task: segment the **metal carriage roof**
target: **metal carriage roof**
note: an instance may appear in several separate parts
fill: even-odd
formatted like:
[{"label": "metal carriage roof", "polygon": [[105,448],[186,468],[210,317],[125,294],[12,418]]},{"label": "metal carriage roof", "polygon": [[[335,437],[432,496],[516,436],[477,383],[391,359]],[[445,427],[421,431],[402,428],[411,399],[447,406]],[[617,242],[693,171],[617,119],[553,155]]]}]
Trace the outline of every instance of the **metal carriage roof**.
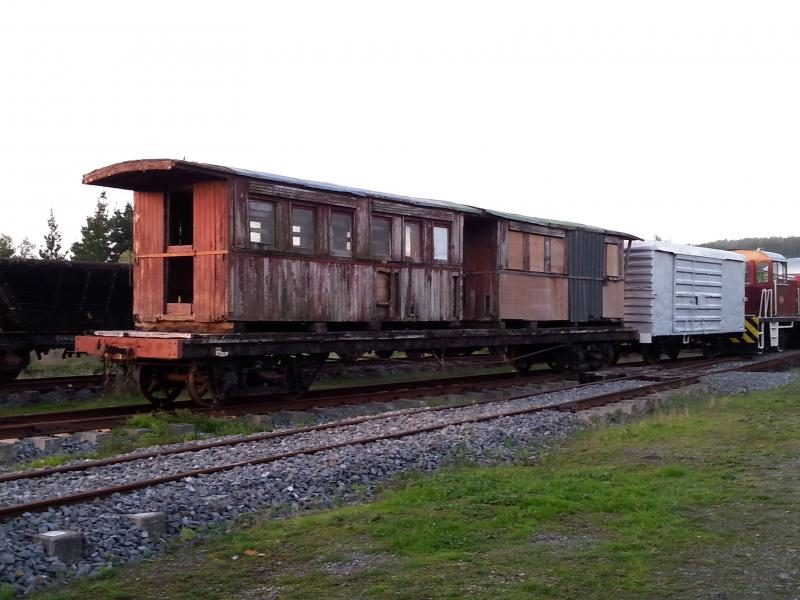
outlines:
[{"label": "metal carriage roof", "polygon": [[490,217],[560,229],[593,231],[630,239],[641,239],[631,234],[581,224],[507,213],[454,202],[385,193],[358,188],[285,176],[266,172],[174,159],[143,159],[117,163],[93,171],[83,176],[83,183],[125,189],[145,191],[156,191],[162,188],[164,182],[187,184],[203,179],[214,178],[222,179],[232,176],[240,176],[275,183],[302,187],[308,189],[379,199],[430,208],[444,209],[476,216]]}]

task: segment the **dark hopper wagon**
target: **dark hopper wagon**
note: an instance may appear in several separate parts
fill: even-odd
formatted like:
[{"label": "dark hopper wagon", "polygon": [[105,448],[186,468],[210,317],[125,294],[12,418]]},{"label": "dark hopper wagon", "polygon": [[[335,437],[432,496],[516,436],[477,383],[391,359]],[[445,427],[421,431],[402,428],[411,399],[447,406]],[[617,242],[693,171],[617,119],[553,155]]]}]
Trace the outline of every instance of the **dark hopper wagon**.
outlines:
[{"label": "dark hopper wagon", "polygon": [[46,353],[55,347],[73,351],[75,335],[99,329],[132,327],[131,309],[132,303],[130,266],[121,264],[19,259],[0,259],[0,382],[13,380],[28,363],[31,352]]}]

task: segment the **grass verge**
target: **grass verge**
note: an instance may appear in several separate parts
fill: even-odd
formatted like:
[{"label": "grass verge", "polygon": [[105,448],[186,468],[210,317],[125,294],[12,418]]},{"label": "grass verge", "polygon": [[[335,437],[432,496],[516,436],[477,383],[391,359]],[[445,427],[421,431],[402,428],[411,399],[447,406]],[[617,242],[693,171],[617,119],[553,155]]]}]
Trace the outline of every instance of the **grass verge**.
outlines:
[{"label": "grass verge", "polygon": [[309,598],[613,598],[748,597],[752,593],[773,598],[796,596],[798,581],[792,566],[800,541],[800,515],[791,510],[797,504],[800,486],[800,387],[796,384],[782,390],[702,402],[688,398],[667,411],[636,423],[582,433],[538,466],[458,467],[427,477],[412,475],[393,485],[376,502],[282,520],[258,519],[175,550],[166,557],[113,571],[107,578],[86,581],[36,597],[52,599],[103,598],[197,598],[270,598],[292,599]]}]

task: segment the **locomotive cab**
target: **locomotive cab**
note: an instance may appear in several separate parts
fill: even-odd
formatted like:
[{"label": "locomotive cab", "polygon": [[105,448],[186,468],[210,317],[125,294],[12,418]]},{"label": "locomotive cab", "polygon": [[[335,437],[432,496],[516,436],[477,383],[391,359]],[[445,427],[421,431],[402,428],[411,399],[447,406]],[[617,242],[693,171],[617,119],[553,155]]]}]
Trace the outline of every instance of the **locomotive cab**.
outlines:
[{"label": "locomotive cab", "polygon": [[758,331],[758,349],[770,348],[778,351],[783,350],[785,339],[796,339],[795,324],[800,318],[800,281],[789,276],[788,261],[783,255],[759,249],[757,250],[734,250],[745,258],[745,314],[751,328]]}]

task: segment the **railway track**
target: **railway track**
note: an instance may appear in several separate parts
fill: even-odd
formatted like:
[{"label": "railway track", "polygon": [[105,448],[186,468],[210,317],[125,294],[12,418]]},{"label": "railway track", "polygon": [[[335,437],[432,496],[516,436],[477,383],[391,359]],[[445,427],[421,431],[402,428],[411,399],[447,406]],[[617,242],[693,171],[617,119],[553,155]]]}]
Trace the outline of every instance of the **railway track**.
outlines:
[{"label": "railway track", "polygon": [[[603,383],[580,384],[554,392],[570,394],[565,400],[538,402],[537,397],[553,396],[553,391],[537,393],[526,392],[501,399],[488,399],[481,402],[380,414],[296,429],[180,446],[152,452],[146,452],[99,461],[88,461],[56,468],[0,476],[4,491],[0,493],[0,521],[31,512],[45,510],[65,505],[85,502],[177,481],[193,479],[239,468],[267,464],[300,456],[308,456],[352,446],[368,447],[373,444],[440,431],[446,428],[477,424],[497,419],[522,416],[545,411],[576,412],[696,383],[706,374],[746,370],[773,370],[797,363],[800,358],[799,352],[742,365],[725,366],[716,361],[671,370],[658,376],[659,382],[636,374],[629,377],[624,388],[611,392],[593,392],[594,388],[602,390]],[[60,485],[52,486],[49,479],[65,474],[90,471],[92,475],[82,478],[75,489]],[[165,467],[157,476],[137,479],[134,462],[145,461],[151,470],[154,461],[164,461]],[[15,502],[15,493],[8,484],[25,480],[37,499],[29,502]],[[117,466],[127,464],[128,481],[119,484],[120,472]],[[379,431],[365,434],[362,428],[366,425],[380,424]],[[197,469],[195,458],[202,452],[206,466]],[[50,489],[43,498],[39,492]]]},{"label": "railway track", "polygon": [[70,389],[82,389],[96,387],[102,387],[104,383],[104,375],[80,375],[78,376],[39,377],[19,379],[0,385],[0,396],[29,391],[46,392],[57,390]]},{"label": "railway track", "polygon": [[[564,377],[548,372],[526,374],[516,373],[485,374],[403,382],[353,386],[348,388],[315,390],[310,391],[300,400],[273,400],[255,403],[245,401],[217,409],[198,407],[190,401],[175,402],[174,410],[191,410],[196,413],[224,417],[240,416],[245,414],[274,412],[282,410],[306,410],[311,408],[394,400],[424,396],[463,393],[488,385],[499,387],[556,381]],[[109,428],[124,422],[131,416],[153,412],[153,404],[146,403],[137,405],[58,412],[16,415],[2,418],[0,425],[0,439],[73,432],[91,429]]]},{"label": "railway track", "polygon": [[[199,407],[187,400],[174,402],[173,410],[190,410],[195,413],[218,417],[234,417],[249,414],[260,414],[288,410],[298,411],[335,406],[362,404],[366,402],[386,402],[399,399],[411,399],[425,396],[464,393],[492,387],[497,388],[547,383],[562,380],[565,376],[546,371],[527,373],[497,373],[400,382],[353,386],[347,388],[311,390],[301,399],[290,400],[275,399],[259,402],[246,400],[216,409]],[[16,438],[110,428],[121,424],[134,415],[152,413],[154,405],[146,403],[137,405],[17,415],[0,418],[0,439]],[[601,376],[606,379],[619,379],[627,377],[658,377],[657,372],[681,368],[685,365],[706,366],[730,359],[708,359],[688,358],[669,363],[664,363],[656,369],[642,362],[629,363],[606,369]],[[637,371],[632,375],[627,374],[632,370]]]}]

